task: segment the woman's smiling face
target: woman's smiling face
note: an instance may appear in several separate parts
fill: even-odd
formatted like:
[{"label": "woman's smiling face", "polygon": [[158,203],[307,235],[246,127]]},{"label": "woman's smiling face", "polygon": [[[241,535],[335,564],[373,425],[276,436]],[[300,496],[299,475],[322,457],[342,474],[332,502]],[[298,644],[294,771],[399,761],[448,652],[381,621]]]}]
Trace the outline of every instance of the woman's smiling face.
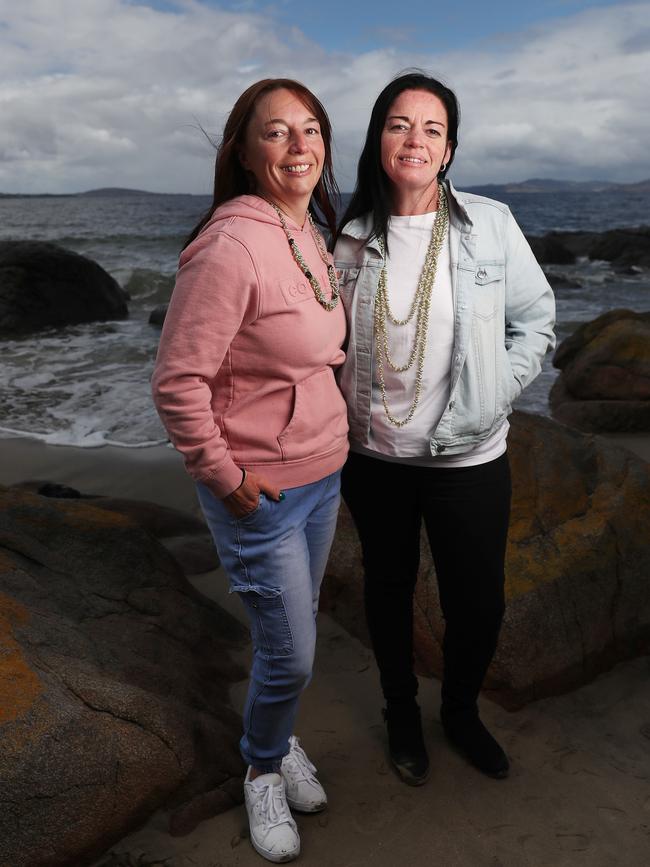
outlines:
[{"label": "woman's smiling face", "polygon": [[448,124],[447,111],[442,101],[435,95],[427,91],[417,90],[405,90],[395,100],[388,111],[381,137],[381,158],[382,166],[396,193],[400,191],[425,194],[429,187],[433,195],[438,174],[442,164],[448,162],[451,152],[451,144],[447,139]]},{"label": "woman's smiling face", "polygon": [[325,147],[319,123],[312,110],[293,93],[285,89],[278,89],[265,94],[258,100],[247,130],[244,146],[240,154],[241,164],[255,176],[257,194],[277,204],[293,205],[309,199],[322,173],[325,156]]}]

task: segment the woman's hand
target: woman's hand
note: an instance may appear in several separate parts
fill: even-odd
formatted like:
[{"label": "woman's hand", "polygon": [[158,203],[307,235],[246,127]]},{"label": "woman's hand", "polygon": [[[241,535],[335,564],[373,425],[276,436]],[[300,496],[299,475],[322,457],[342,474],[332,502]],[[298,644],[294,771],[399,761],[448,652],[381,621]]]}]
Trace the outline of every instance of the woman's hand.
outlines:
[{"label": "woman's hand", "polygon": [[279,502],[284,497],[280,490],[266,481],[263,477],[251,472],[246,472],[242,485],[222,500],[225,506],[234,517],[241,518],[255,510],[258,506],[260,493],[264,493],[269,498]]}]

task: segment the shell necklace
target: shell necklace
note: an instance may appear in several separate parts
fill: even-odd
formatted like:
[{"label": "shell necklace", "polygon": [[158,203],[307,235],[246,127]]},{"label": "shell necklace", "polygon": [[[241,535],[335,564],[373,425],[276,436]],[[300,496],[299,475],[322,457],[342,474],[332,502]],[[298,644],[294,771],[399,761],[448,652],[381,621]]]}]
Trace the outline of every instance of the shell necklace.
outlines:
[{"label": "shell necklace", "polygon": [[288,241],[293,257],[300,269],[311,285],[315,297],[319,304],[327,311],[331,311],[336,308],[339,298],[339,288],[336,270],[327,257],[327,251],[322,237],[314,223],[311,213],[307,210],[307,215],[312,235],[321,258],[327,269],[329,282],[331,289],[331,300],[327,300],[318,281],[307,264],[288,226],[283,213],[273,202],[269,202],[277,214]]},{"label": "shell necklace", "polygon": [[[403,319],[396,318],[390,309],[388,300],[386,254],[384,237],[378,237],[378,245],[383,258],[383,263],[376,294],[374,323],[377,352],[377,372],[382,401],[386,415],[391,424],[401,427],[407,424],[413,416],[420,399],[422,387],[422,377],[427,337],[430,300],[440,254],[445,238],[448,226],[448,206],[444,189],[441,184],[439,188],[439,203],[423,267],[408,315]],[[401,373],[410,369],[417,359],[414,396],[409,410],[404,419],[398,419],[391,413],[388,403],[384,375],[384,361],[394,372]],[[416,331],[412,349],[406,364],[396,365],[390,354],[387,324],[389,320],[394,326],[405,326],[416,316]]]}]

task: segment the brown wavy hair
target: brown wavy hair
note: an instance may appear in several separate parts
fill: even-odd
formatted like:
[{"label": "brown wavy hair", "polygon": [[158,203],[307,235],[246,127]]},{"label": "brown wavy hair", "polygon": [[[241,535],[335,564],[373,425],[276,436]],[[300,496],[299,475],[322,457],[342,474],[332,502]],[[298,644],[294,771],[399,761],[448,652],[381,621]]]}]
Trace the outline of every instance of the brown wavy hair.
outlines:
[{"label": "brown wavy hair", "polygon": [[322,174],[313,192],[309,207],[312,217],[322,225],[326,226],[332,237],[336,230],[336,203],[340,195],[333,174],[331,141],[332,137],[331,122],[321,102],[301,83],[291,79],[269,78],[258,81],[243,92],[234,105],[225,124],[223,135],[217,150],[214,178],[213,200],[209,209],[192,231],[184,244],[184,249],[195,239],[209,221],[217,208],[225,202],[240,195],[254,193],[252,175],[244,169],[240,161],[240,152],[243,146],[248,126],[259,98],[273,90],[285,89],[296,95],[319,122],[325,149],[325,156]]}]

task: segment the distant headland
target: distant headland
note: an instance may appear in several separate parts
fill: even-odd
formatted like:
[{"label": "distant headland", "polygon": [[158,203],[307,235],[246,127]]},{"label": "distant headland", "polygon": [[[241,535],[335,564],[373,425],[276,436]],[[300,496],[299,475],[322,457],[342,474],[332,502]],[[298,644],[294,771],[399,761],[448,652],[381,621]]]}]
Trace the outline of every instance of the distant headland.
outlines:
[{"label": "distant headland", "polygon": [[[650,179],[631,183],[621,183],[606,181],[577,181],[533,178],[520,182],[511,182],[500,184],[493,183],[483,185],[459,184],[460,188],[498,199],[499,195],[520,193],[533,194],[573,192],[605,192],[612,191],[650,193]],[[121,198],[127,196],[195,195],[205,196],[210,194],[165,193],[136,189],[117,187],[105,187],[76,193],[0,193],[0,198],[19,198],[84,197]]]},{"label": "distant headland", "polygon": [[53,198],[92,197],[115,198],[129,196],[148,196],[171,195],[188,195],[180,193],[162,193],[130,188],[112,187],[105,187],[76,193],[4,193],[0,192],[0,198]]},{"label": "distant headland", "polygon": [[544,179],[530,179],[526,181],[500,184],[472,185],[464,187],[475,192],[490,196],[495,194],[528,193],[593,192],[599,192],[620,190],[626,192],[650,192],[650,179],[632,183],[622,183],[603,181],[575,181]]}]

